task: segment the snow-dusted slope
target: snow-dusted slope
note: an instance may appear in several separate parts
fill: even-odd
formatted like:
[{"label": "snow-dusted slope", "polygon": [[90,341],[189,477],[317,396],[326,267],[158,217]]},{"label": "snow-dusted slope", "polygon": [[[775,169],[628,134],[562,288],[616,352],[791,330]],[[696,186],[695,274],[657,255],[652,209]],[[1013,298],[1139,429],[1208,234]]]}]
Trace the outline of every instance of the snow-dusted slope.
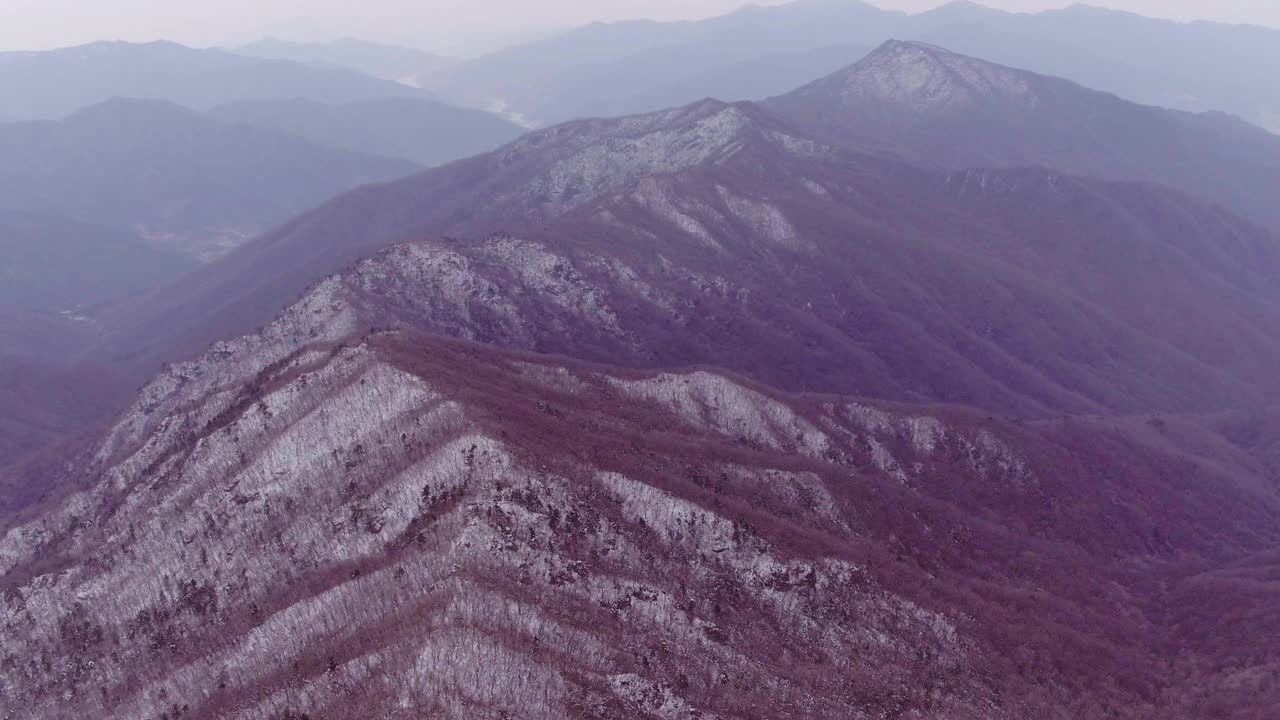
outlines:
[{"label": "snow-dusted slope", "polygon": [[[406,310],[451,319],[466,311],[415,298],[412,277],[487,294],[484,279],[443,249],[410,244],[317,286],[262,333],[217,345],[200,359],[171,369],[147,386],[83,470],[95,478],[88,488],[0,538],[5,717],[300,718],[676,718],[1024,718],[1080,701],[1095,706],[1184,708],[1109,681],[1118,672],[1155,667],[1164,628],[1136,628],[1123,619],[1146,611],[1123,568],[1139,561],[1176,583],[1182,560],[1257,549],[1276,512],[1275,497],[1198,469],[1158,515],[1130,514],[1131,504],[1169,485],[1160,470],[1172,455],[1135,428],[1031,427],[944,410],[883,407],[834,396],[788,397],[715,370],[627,371],[400,332],[359,333],[369,314]],[[562,295],[561,313],[607,316],[607,301]],[[1121,479],[1095,469],[1112,451],[1128,454],[1130,474]],[[1161,692],[1198,677],[1143,671],[1142,680]],[[540,283],[535,250],[526,249],[527,288]],[[1207,525],[1207,497],[1231,512]],[[519,252],[520,244],[499,238],[491,252]],[[1082,580],[1075,565],[1092,556]]]}]

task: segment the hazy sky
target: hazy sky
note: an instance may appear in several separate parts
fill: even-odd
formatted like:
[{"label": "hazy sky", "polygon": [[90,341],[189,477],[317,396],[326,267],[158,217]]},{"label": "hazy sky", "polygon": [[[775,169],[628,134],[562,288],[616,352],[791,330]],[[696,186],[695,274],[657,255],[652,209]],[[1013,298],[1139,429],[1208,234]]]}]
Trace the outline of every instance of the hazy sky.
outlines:
[{"label": "hazy sky", "polygon": [[[0,49],[39,49],[83,43],[100,39],[148,40],[164,38],[199,46],[235,44],[269,33],[292,39],[328,39],[347,35],[451,50],[583,23],[643,17],[667,20],[721,14],[744,4],[744,0],[0,0]],[[1280,27],[1280,0],[1090,0],[1094,4],[1164,17],[1244,22]],[[1068,0],[984,0],[984,4],[1005,9],[1033,11],[1066,5]],[[942,4],[940,0],[872,0],[883,7],[916,11]],[[757,0],[757,4],[779,4],[786,0]]]}]

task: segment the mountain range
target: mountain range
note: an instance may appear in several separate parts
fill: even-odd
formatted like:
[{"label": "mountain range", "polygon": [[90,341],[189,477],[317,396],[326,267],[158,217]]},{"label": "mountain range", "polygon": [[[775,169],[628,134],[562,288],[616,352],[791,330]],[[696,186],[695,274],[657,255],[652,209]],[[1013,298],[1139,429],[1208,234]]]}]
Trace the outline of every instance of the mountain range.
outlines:
[{"label": "mountain range", "polygon": [[233,49],[237,54],[269,59],[285,60],[316,65],[351,68],[372,76],[413,86],[421,86],[456,63],[455,59],[416,49],[369,42],[353,38],[346,38],[324,43],[297,42],[268,37]]},{"label": "mountain range", "polygon": [[367,182],[387,180],[413,173],[420,167],[410,161],[359,154],[323,146],[281,133],[219,121],[163,101],[116,99],[81,110],[62,121],[35,121],[0,125],[0,209],[57,216],[124,229],[168,250],[207,260],[340,192]]},{"label": "mountain range", "polygon": [[[685,108],[623,119],[583,121],[533,133],[501,150],[337,199],[177,284],[102,315],[115,345],[103,352],[128,366],[149,367],[260,326],[312,284],[377,250],[410,240],[453,238],[444,261],[423,279],[426,293],[406,316],[436,333],[460,326],[488,341],[630,366],[715,364],[792,391],[832,391],[913,401],[946,401],[1017,413],[1210,411],[1252,398],[1273,398],[1276,388],[1268,362],[1278,343],[1275,232],[1241,220],[1221,208],[1159,186],[1089,179],[1045,169],[957,170],[919,168],[895,157],[826,146],[759,106],[705,101]],[[525,265],[540,256],[581,289],[478,296],[474,301],[507,308],[478,327],[464,321],[472,301],[429,291],[515,292]],[[576,321],[549,322],[547,302],[589,303]],[[525,251],[492,257],[491,237],[513,237]],[[901,72],[912,75],[916,66],[904,57]]]},{"label": "mountain range", "polygon": [[[1223,192],[1209,178],[1269,180],[1274,138],[1239,121],[1142,107],[1084,87],[912,42],[889,42],[856,65],[762,103],[701,100],[658,112],[557,124],[477,156],[349,191],[193,269],[177,282],[93,308],[89,346],[57,368],[0,357],[0,409],[51,398],[38,423],[0,422],[33,431],[1,447],[0,554],[3,695],[29,717],[322,718],[911,718],[1088,720],[1174,717],[1267,720],[1280,699],[1280,647],[1269,629],[1280,620],[1280,379],[1280,240],[1260,191]],[[804,13],[904,17],[832,0],[750,9],[711,24],[598,26],[569,36],[575,51],[643,54],[653,33],[682,37]],[[115,419],[66,397],[120,387],[150,377]],[[979,11],[955,5],[924,18]]]},{"label": "mountain range", "polygon": [[539,126],[586,116],[626,114],[685,104],[708,96],[726,100],[757,100],[780,94],[846,66],[891,38],[932,43],[992,61],[1065,78],[1139,102],[1197,112],[1216,110],[1235,114],[1263,127],[1280,128],[1280,91],[1269,69],[1280,64],[1280,31],[1256,27],[1165,21],[1080,5],[1038,13],[1006,13],[961,0],[918,15],[887,11],[858,0],[799,0],[784,5],[745,8],[735,13],[702,21],[671,23],[641,21],[593,25],[461,63],[426,86],[448,101],[510,113]]},{"label": "mountain range", "polygon": [[297,98],[336,103],[396,97],[423,97],[420,90],[344,68],[248,57],[217,49],[196,49],[169,42],[142,43],[104,42],[49,51],[0,53],[0,121],[62,118],[83,108],[118,97],[169,101],[198,111],[233,102]]},{"label": "mountain range", "polygon": [[440,165],[494,149],[520,137],[526,130],[511,122],[491,113],[459,108],[428,100],[409,98],[390,98],[340,104],[330,104],[301,99],[246,102],[215,107],[209,114],[216,119],[274,130],[303,138],[318,144],[366,154],[409,160],[425,167]]}]

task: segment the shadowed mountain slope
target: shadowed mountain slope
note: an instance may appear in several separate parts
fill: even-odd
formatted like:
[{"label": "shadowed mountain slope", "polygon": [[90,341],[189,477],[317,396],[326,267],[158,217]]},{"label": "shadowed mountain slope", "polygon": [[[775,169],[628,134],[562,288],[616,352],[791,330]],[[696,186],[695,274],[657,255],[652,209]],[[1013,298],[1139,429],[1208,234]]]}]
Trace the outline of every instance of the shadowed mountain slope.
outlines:
[{"label": "shadowed mountain slope", "polygon": [[[122,405],[132,398],[135,388],[105,369],[85,366],[63,366],[44,360],[39,361],[0,354],[0,479],[16,463],[88,428],[111,420]],[[21,488],[11,488],[0,482],[0,506],[8,513],[29,503],[32,495],[39,495],[38,491],[30,493]],[[53,464],[54,471],[43,478],[31,478],[34,484],[56,491],[57,485],[48,475],[58,475],[66,461]]]},{"label": "shadowed mountain slope", "polygon": [[165,102],[117,99],[82,110],[63,121],[0,124],[0,209],[59,216],[120,228],[173,252],[207,260],[338,193],[362,184],[405,176],[420,167],[409,161],[365,155],[322,146],[280,133],[221,122]]},{"label": "shadowed mountain slope", "polygon": [[195,265],[190,259],[154,247],[127,231],[51,217],[20,213],[0,212],[0,303],[13,310],[34,310],[46,312],[77,311],[107,301],[116,300],[154,287],[172,279]]}]

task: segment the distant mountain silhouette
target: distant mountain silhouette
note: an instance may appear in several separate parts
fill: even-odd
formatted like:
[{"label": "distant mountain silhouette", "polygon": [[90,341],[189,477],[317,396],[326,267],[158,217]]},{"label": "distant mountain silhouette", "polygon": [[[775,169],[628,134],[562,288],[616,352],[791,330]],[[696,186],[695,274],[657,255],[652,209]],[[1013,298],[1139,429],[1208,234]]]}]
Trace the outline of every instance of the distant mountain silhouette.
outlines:
[{"label": "distant mountain silhouette", "polygon": [[447,100],[476,107],[505,111],[537,125],[579,118],[637,113],[686,104],[709,96],[725,100],[758,99],[778,94],[856,60],[889,36],[904,14],[888,13],[858,1],[808,0],[777,7],[749,7],[725,16],[694,22],[665,23],[642,21],[595,24],[460,63],[428,87]]},{"label": "distant mountain silhouette", "polygon": [[80,111],[66,120],[0,124],[0,210],[59,216],[83,222],[118,227],[178,254],[208,259],[335,194],[367,182],[382,181],[408,174],[420,167],[408,161],[365,155],[319,145],[281,133],[222,122],[163,101],[115,99]]},{"label": "distant mountain silhouette", "polygon": [[345,38],[329,42],[295,42],[269,37],[232,49],[236,53],[248,56],[350,68],[375,77],[413,85],[417,85],[432,78],[457,62],[455,59],[416,49],[364,41],[353,38]]},{"label": "distant mountain silhouette", "polygon": [[954,168],[1040,166],[1104,178],[1158,182],[1217,202],[1256,221],[1280,228],[1280,210],[1275,190],[1280,187],[1280,137],[1221,114],[1193,114],[1139,105],[1059,79],[998,65],[926,44],[891,41],[853,66],[766,103],[767,107],[817,139],[849,147],[889,150],[916,163],[936,164]]},{"label": "distant mountain silhouette", "polygon": [[221,120],[286,132],[322,145],[369,154],[406,159],[424,166],[435,166],[494,149],[520,136],[526,130],[495,115],[475,110],[466,110],[427,100],[401,98],[358,102],[335,105],[306,100],[267,100],[222,106],[212,110],[210,115]]},{"label": "distant mountain silhouette", "polygon": [[251,58],[216,49],[195,49],[168,42],[145,43],[104,42],[50,51],[0,53],[0,121],[61,118],[87,106],[118,97],[164,100],[199,110],[234,102],[298,97],[327,102],[343,102],[400,97],[422,97],[414,88],[342,68],[316,66],[280,60]]}]

